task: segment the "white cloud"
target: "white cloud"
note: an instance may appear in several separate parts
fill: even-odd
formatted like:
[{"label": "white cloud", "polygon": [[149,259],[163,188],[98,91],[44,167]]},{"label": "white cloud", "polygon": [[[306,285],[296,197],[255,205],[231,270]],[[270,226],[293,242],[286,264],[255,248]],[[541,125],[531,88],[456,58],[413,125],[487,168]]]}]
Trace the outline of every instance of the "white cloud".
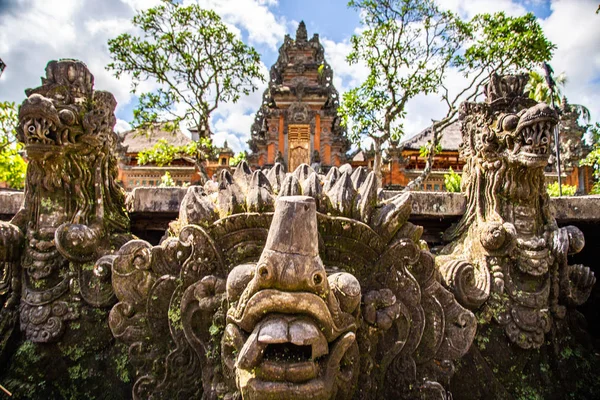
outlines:
[{"label": "white cloud", "polygon": [[556,75],[564,71],[568,79],[563,92],[571,103],[586,105],[592,113],[592,120],[600,121],[600,16],[595,14],[598,4],[597,0],[553,0],[551,4],[552,13],[546,20],[542,21],[543,28],[549,40],[558,45],[551,63]]},{"label": "white cloud", "polygon": [[127,122],[121,119],[117,119],[116,126],[115,124],[114,131],[118,133],[119,133],[131,130],[131,125]]},{"label": "white cloud", "polygon": [[471,18],[477,14],[484,13],[493,13],[503,11],[510,16],[517,16],[525,14],[527,12],[525,7],[510,0],[437,0],[440,8],[452,11],[464,18]]},{"label": "white cloud", "polygon": [[281,16],[277,16],[268,8],[279,3],[274,0],[229,0],[225,1],[219,0],[187,0],[183,3],[196,2],[202,7],[211,9],[221,16],[223,20],[247,31],[248,33],[248,40],[251,45],[266,45],[273,50],[277,48],[277,44],[281,42],[286,32],[286,19]]}]

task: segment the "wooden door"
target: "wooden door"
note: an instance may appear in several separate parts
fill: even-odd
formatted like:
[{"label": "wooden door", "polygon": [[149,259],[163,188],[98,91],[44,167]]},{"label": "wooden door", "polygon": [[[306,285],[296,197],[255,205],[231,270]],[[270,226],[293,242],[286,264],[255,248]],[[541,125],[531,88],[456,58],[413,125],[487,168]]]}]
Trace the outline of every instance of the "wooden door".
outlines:
[{"label": "wooden door", "polygon": [[300,125],[288,125],[288,171],[292,172],[300,165],[304,163],[310,164],[310,128],[308,124],[304,124]]}]

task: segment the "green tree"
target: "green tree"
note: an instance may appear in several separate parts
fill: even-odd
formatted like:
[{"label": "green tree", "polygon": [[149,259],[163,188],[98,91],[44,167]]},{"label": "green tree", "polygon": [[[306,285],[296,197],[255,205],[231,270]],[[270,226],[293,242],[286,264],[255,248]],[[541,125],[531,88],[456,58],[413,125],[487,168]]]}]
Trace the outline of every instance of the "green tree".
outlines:
[{"label": "green tree", "polygon": [[339,112],[345,125],[350,127],[349,138],[355,143],[359,143],[365,135],[373,141],[375,153],[374,169],[380,186],[382,181],[382,148],[388,141],[397,142],[403,134],[402,120],[406,117],[405,108],[408,100],[421,93],[428,94],[438,90],[446,68],[468,33],[464,24],[452,13],[440,11],[433,0],[353,0],[348,3],[360,12],[365,30],[351,38],[352,50],[346,59],[350,64],[365,63],[369,71],[367,79],[359,86],[345,93]]},{"label": "green tree", "polygon": [[[530,13],[520,17],[509,17],[502,13],[477,15],[469,22],[462,21],[452,13],[440,10],[434,0],[352,0],[349,5],[360,10],[365,28],[361,33],[352,38],[352,51],[348,57],[349,63],[354,64],[362,60],[369,69],[369,76],[360,86],[345,93],[340,113],[345,124],[351,127],[350,138],[356,143],[366,136],[373,140],[376,152],[374,169],[380,177],[382,147],[389,141],[396,142],[403,134],[402,120],[406,117],[406,102],[418,94],[438,93],[447,108],[447,114],[433,121],[433,139],[430,144],[427,165],[422,175],[408,185],[407,191],[417,186],[428,176],[433,164],[433,157],[439,142],[439,132],[456,120],[460,102],[472,99],[479,94],[491,73],[502,74],[532,69],[535,64],[550,59],[555,46],[546,39],[534,15]],[[464,75],[468,83],[461,91],[451,96],[445,81],[449,67],[455,67]]]},{"label": "green tree", "polygon": [[[260,59],[258,53],[238,39],[213,11],[202,9],[196,4],[185,6],[173,0],[163,0],[160,5],[138,13],[132,20],[133,25],[143,33],[140,37],[126,33],[108,41],[109,52],[113,61],[106,66],[118,79],[123,74],[130,74],[132,78],[131,91],[139,96],[139,103],[133,112],[133,126],[147,128],[159,121],[172,120],[175,127],[183,120],[198,128],[199,137],[210,138],[209,121],[213,112],[224,102],[237,102],[241,95],[247,95],[257,89],[257,80],[265,81],[260,70]],[[139,93],[140,83],[145,81],[157,82],[158,87],[155,91]],[[204,171],[200,160],[200,171]]]},{"label": "green tree", "polygon": [[166,139],[160,139],[152,148],[144,150],[138,153],[137,161],[139,165],[143,165],[152,163],[160,167],[171,164],[175,159],[183,159],[189,161],[194,162],[199,152],[203,152],[201,158],[204,159],[210,156],[213,150],[212,144],[208,138],[201,138],[197,141],[193,141],[186,145],[180,146],[171,145]]},{"label": "green tree", "polygon": [[22,145],[16,141],[16,134],[15,129],[18,123],[17,111],[15,103],[11,102],[0,102],[0,182],[5,182],[10,188],[21,189],[24,187],[26,171],[27,166],[20,153],[22,149]]},{"label": "green tree", "polygon": [[229,165],[232,166],[236,166],[243,160],[247,160],[247,152],[245,151],[241,151],[243,152],[240,152],[230,159]]},{"label": "green tree", "polygon": [[[563,89],[567,83],[568,79],[564,72],[553,78],[556,83],[552,96],[546,81],[545,77],[537,71],[529,71],[529,81],[526,89],[529,91],[529,97],[539,102],[543,102],[549,105],[558,105],[561,103],[563,96]],[[568,104],[578,111],[585,122],[590,121],[590,112],[588,108],[582,105],[576,104]]]}]

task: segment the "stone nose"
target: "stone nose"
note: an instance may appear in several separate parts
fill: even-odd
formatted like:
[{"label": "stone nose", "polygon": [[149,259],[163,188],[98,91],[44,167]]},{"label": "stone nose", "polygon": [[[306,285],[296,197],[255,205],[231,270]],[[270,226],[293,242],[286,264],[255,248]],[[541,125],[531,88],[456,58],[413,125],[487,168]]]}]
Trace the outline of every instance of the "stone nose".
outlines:
[{"label": "stone nose", "polygon": [[323,294],[327,289],[327,278],[325,270],[319,257],[285,253],[273,252],[269,252],[256,267],[255,275],[260,287],[264,289],[276,289],[286,291],[301,291],[310,292],[319,295]]}]

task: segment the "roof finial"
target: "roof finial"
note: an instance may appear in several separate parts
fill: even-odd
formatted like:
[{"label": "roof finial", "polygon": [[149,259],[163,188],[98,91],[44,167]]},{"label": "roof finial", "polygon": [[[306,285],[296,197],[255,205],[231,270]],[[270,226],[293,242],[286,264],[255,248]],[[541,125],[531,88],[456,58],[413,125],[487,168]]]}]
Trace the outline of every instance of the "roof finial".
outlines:
[{"label": "roof finial", "polygon": [[306,26],[303,20],[299,24],[296,34],[296,42],[306,42],[307,40],[307,33]]}]

